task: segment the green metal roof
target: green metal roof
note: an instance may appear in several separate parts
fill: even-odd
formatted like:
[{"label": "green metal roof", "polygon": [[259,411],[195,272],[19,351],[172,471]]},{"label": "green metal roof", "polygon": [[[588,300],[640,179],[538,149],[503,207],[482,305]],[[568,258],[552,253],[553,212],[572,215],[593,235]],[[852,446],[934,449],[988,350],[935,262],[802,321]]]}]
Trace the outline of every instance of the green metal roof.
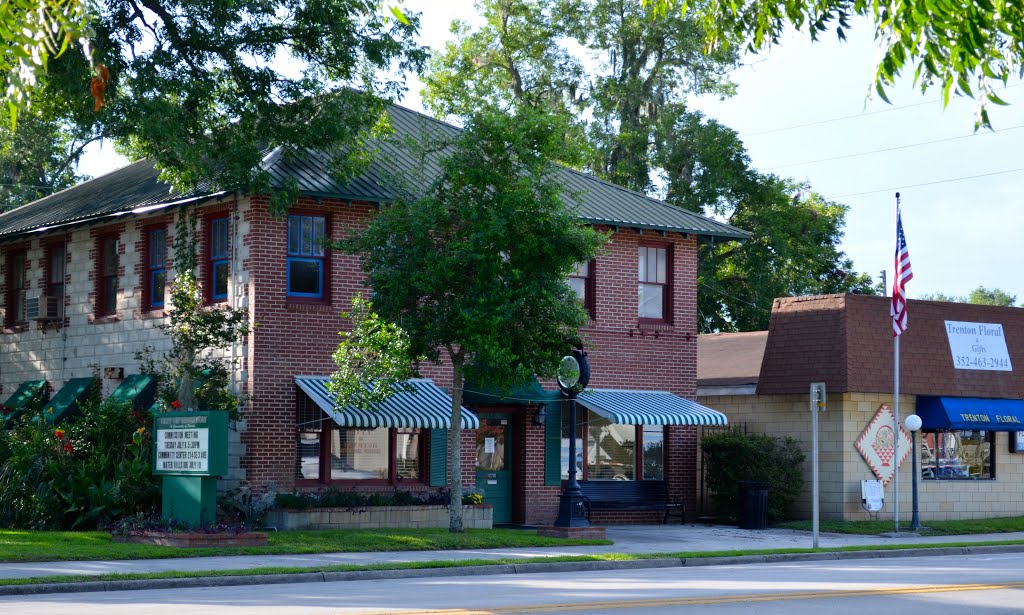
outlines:
[{"label": "green metal roof", "polygon": [[610,389],[587,389],[579,394],[577,398],[578,403],[616,424],[633,425],[728,425],[727,417],[721,413],[665,391],[616,390]]},{"label": "green metal roof", "polygon": [[24,381],[3,405],[3,428],[8,428],[14,420],[25,412],[32,403],[41,402],[45,403],[49,391],[46,380]]},{"label": "green metal roof", "polygon": [[[459,128],[403,107],[391,106],[388,110],[393,131],[390,136],[369,141],[368,147],[375,153],[367,168],[347,182],[340,183],[330,174],[330,160],[320,152],[309,150],[302,155],[285,156],[281,148],[274,149],[263,159],[262,166],[271,176],[272,184],[280,187],[293,180],[304,195],[388,203],[397,197],[395,186],[398,181],[424,186],[439,173],[445,150],[435,149],[420,159],[409,142],[432,143],[453,139],[460,132]],[[149,161],[140,161],[0,215],[0,239],[13,238],[62,226],[85,223],[221,195],[202,185],[189,194],[176,193],[169,185],[158,180],[158,174]],[[750,234],[727,224],[697,214],[568,168],[558,166],[557,171],[565,188],[565,197],[578,210],[580,219],[588,223],[675,232],[728,239],[746,239]]]},{"label": "green metal roof", "polygon": [[80,413],[81,409],[80,405],[98,390],[98,381],[92,377],[71,378],[46,405],[46,410],[44,414],[49,421],[55,424],[62,422]]}]

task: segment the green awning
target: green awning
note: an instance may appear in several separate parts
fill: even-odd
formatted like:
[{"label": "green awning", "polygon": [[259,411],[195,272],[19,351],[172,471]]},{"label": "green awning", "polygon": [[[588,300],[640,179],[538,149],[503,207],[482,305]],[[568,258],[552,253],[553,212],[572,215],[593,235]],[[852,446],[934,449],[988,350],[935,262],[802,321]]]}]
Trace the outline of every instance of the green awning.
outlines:
[{"label": "green awning", "polygon": [[98,381],[94,377],[71,378],[45,406],[44,414],[48,420],[54,423],[59,423],[81,412],[80,404],[85,402],[98,389]]},{"label": "green awning", "polygon": [[557,401],[562,399],[561,391],[550,391],[544,390],[536,379],[532,378],[529,382],[506,390],[502,390],[495,387],[480,386],[468,381],[463,386],[463,403],[473,405],[530,405],[545,402]]},{"label": "green awning", "polygon": [[10,426],[13,420],[25,412],[32,403],[46,402],[48,394],[47,380],[24,381],[19,387],[3,404],[3,427],[6,428]]},{"label": "green awning", "polygon": [[126,377],[108,398],[108,400],[125,403],[131,403],[134,409],[143,409],[151,407],[156,396],[157,386],[157,379],[151,375],[145,374],[134,374]]},{"label": "green awning", "polygon": [[721,413],[665,391],[652,391],[597,389],[587,389],[577,396],[578,403],[616,424],[635,425],[728,425],[727,417]]},{"label": "green awning", "polygon": [[[415,392],[398,392],[376,408],[369,411],[346,407],[340,411],[335,408],[334,396],[327,388],[328,377],[314,376],[295,376],[295,383],[308,397],[340,426],[366,428],[451,428],[452,399],[443,390],[428,379],[414,379],[406,381],[414,387]],[[474,429],[479,428],[479,419],[464,407],[461,414],[461,428]]]}]

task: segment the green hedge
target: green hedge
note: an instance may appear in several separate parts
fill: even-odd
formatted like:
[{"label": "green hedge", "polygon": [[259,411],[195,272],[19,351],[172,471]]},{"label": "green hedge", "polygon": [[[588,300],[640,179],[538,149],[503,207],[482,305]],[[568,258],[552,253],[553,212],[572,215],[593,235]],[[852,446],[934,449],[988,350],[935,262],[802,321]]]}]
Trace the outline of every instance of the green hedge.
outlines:
[{"label": "green hedge", "polygon": [[735,431],[725,431],[705,435],[701,442],[706,468],[705,478],[710,494],[710,500],[717,514],[738,517],[739,501],[737,482],[747,480],[767,481],[769,485],[768,506],[768,519],[773,522],[789,519],[793,505],[804,484],[804,456],[799,441],[792,438],[775,438],[762,434],[746,434]]}]

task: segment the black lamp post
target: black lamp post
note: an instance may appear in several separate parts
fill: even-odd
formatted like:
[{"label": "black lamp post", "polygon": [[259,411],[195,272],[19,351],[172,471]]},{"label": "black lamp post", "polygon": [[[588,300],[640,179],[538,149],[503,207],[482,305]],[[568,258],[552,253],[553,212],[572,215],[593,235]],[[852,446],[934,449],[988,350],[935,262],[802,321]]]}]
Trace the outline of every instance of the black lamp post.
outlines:
[{"label": "black lamp post", "polygon": [[569,411],[569,458],[568,479],[560,499],[559,513],[554,523],[554,527],[590,527],[590,523],[584,512],[583,495],[576,477],[576,398],[579,392],[584,390],[589,381],[590,369],[586,354],[582,349],[572,350],[572,355],[563,357],[558,369],[557,380],[560,390],[567,399]]},{"label": "black lamp post", "polygon": [[910,527],[910,531],[917,531],[922,529],[919,517],[918,494],[918,463],[917,440],[917,434],[922,425],[922,421],[918,415],[912,414],[905,419],[905,425],[911,431],[912,437],[912,515]]}]

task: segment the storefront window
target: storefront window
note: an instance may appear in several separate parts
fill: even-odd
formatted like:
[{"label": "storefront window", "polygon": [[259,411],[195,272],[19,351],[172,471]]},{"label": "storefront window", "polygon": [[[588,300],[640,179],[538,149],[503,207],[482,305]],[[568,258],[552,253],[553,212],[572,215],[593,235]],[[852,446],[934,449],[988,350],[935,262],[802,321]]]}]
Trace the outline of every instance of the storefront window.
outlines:
[{"label": "storefront window", "polygon": [[922,477],[928,479],[968,480],[973,479],[990,479],[995,477],[994,466],[994,432],[975,431],[954,431],[922,432],[919,444]]},{"label": "storefront window", "polygon": [[[585,480],[664,480],[664,465],[663,452],[664,428],[660,425],[646,425],[642,426],[615,424],[587,409],[578,407],[577,442],[577,479]],[[569,439],[565,436],[569,433],[568,412],[562,412],[562,442],[561,471],[563,481],[568,478],[568,457]],[[642,476],[638,475],[638,467],[642,468]]]},{"label": "storefront window", "polygon": [[331,431],[330,471],[332,480],[385,480],[388,476],[388,429],[374,429],[370,430],[341,428]]}]

